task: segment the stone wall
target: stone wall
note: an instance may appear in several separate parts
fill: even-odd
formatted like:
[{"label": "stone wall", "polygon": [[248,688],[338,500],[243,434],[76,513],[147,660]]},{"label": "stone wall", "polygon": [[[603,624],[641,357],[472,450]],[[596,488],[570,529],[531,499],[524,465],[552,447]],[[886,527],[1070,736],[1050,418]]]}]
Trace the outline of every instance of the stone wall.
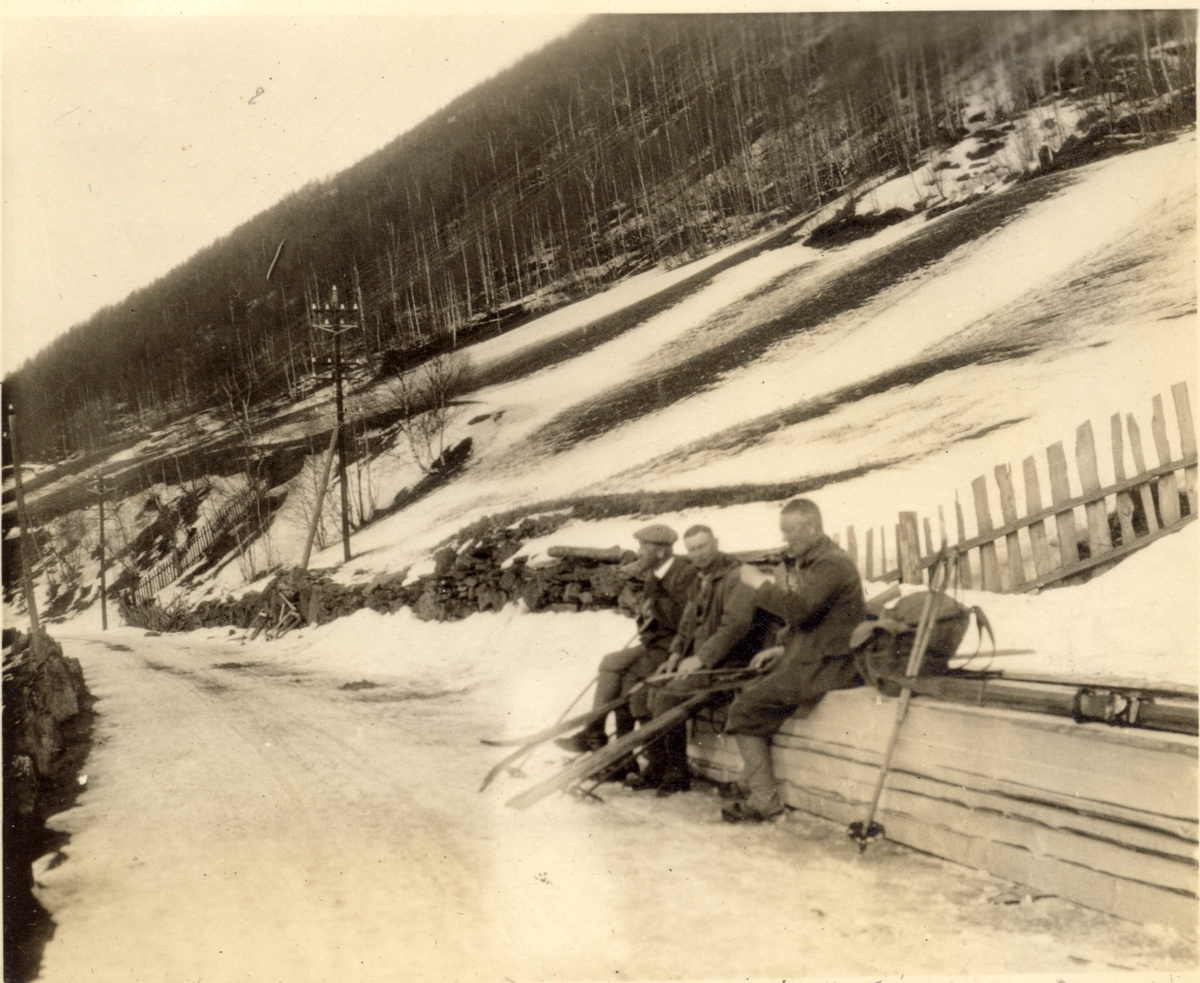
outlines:
[{"label": "stone wall", "polygon": [[435,553],[435,571],[406,583],[407,572],[378,577],[366,584],[346,585],[335,583],[323,572],[294,570],[277,576],[262,592],[251,592],[239,598],[203,601],[189,611],[174,607],[166,611],[154,605],[122,609],[123,616],[132,624],[156,630],[182,630],[220,626],[248,628],[265,604],[278,613],[285,597],[306,624],[323,624],[366,607],[389,613],[408,606],[421,620],[456,620],[481,611],[498,610],[508,603],[522,600],[530,611],[563,610],[571,611],[622,607],[631,613],[636,596],[628,574],[620,568],[636,558],[632,550],[552,548],[550,557],[531,563],[524,557],[515,557],[526,540],[546,536],[562,525],[565,515],[527,518],[517,525],[485,530],[467,538],[457,547],[446,547]]},{"label": "stone wall", "polygon": [[29,635],[10,629],[4,630],[3,706],[4,918],[4,953],[5,979],[32,979],[36,974],[42,945],[52,930],[48,916],[32,895],[32,862],[55,847],[59,840],[45,828],[45,818],[69,806],[78,790],[76,773],[88,749],[89,699],[79,661],[65,657],[59,645],[43,633],[38,655],[31,650]]}]

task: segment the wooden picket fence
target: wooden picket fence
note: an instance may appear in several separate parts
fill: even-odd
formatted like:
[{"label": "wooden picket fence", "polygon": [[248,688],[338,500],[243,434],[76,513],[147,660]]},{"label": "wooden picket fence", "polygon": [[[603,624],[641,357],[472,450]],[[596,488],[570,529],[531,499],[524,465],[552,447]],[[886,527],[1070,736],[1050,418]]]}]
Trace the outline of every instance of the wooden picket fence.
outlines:
[{"label": "wooden picket fence", "polygon": [[[1026,457],[1022,464],[1026,514],[1018,515],[1012,468],[1007,462],[993,468],[1001,521],[996,525],[986,474],[975,478],[971,486],[978,535],[967,538],[963,507],[955,497],[956,540],[950,549],[960,557],[957,567],[960,586],[998,592],[1026,592],[1101,568],[1177,530],[1197,517],[1197,448],[1187,384],[1181,381],[1171,388],[1182,456],[1172,460],[1162,395],[1153,396],[1150,428],[1159,465],[1146,466],[1140,428],[1133,414],[1113,414],[1110,423],[1114,483],[1101,486],[1096,443],[1090,420],[1076,429],[1075,459],[1081,495],[1072,495],[1066,448],[1061,440],[1046,449],[1050,504],[1046,506],[1035,456]],[[867,580],[897,580],[918,585],[948,539],[944,508],[939,506],[937,538],[929,518],[920,521],[916,512],[901,512],[893,533],[891,557],[887,554],[884,528],[880,526],[877,549],[874,528],[866,530],[860,559],[856,529],[847,527],[845,548]],[[1134,469],[1127,478],[1125,434]]]},{"label": "wooden picket fence", "polygon": [[141,577],[134,592],[136,602],[145,603],[167,586],[175,581],[208,550],[221,534],[244,520],[257,501],[259,494],[251,487],[240,492],[227,501],[210,521],[200,528],[182,551],[174,551]]}]

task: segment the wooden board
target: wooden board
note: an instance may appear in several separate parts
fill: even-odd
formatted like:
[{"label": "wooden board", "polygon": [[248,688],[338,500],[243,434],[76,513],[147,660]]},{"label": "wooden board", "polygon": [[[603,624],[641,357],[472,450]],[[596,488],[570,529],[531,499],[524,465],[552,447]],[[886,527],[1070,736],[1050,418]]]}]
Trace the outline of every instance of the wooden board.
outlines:
[{"label": "wooden board", "polygon": [[[986,591],[1001,591],[1002,585],[995,544],[991,542],[987,542],[979,547],[981,566],[981,588]],[[985,476],[978,476],[972,483],[978,530],[980,536],[984,536],[994,529],[989,507],[986,480]]]},{"label": "wooden board", "polygon": [[[1049,573],[1053,567],[1046,534],[1044,521],[1038,520],[1028,526],[1036,574],[1040,577]],[[1038,512],[1042,509],[1041,495],[1035,459],[1031,454],[1023,462],[1027,511],[1032,514]]]},{"label": "wooden board", "polygon": [[[1064,447],[1060,441],[1047,448],[1052,500],[1056,505],[1071,498]],[[1056,529],[1059,543],[1060,567],[1079,562],[1078,543],[1072,509],[1055,514]]]},{"label": "wooden board", "polygon": [[[1007,464],[995,466],[994,472],[1000,495],[1002,517],[1006,525],[1018,521],[1018,515],[1015,496],[1011,478],[1011,468]],[[1025,581],[1024,562],[1020,546],[1018,531],[1012,531],[1006,535],[1007,566],[1009,574],[1009,590],[1017,590]]]},{"label": "wooden board", "polygon": [[[1182,453],[1186,457],[1197,454],[1197,446],[1187,386],[1185,382],[1180,382],[1171,387],[1175,405],[1177,420],[1179,428]],[[1193,465],[1185,469],[1185,488],[1191,514],[1197,514],[1197,466]]]},{"label": "wooden board", "polygon": [[[1093,432],[1091,422],[1087,421],[1076,429],[1076,460],[1079,471],[1083,494],[1097,493],[1101,487]],[[1111,550],[1112,546],[1107,517],[1106,501],[1102,498],[1086,504],[1085,509],[1088,524],[1090,552],[1093,557]]]},{"label": "wooden board", "polygon": [[[891,839],[1129,919],[1166,923],[1195,936],[1198,845],[1197,738],[1042,718],[1036,714],[931,704],[916,697],[912,703],[881,800],[879,818]],[[872,791],[897,703],[868,689],[830,693],[812,713],[792,717],[774,738],[774,762],[788,803],[842,823],[861,820]],[[734,742],[715,732],[720,722],[695,722],[689,751],[696,771],[721,782],[735,779],[741,764]]]},{"label": "wooden board", "polygon": [[[1137,475],[1144,475],[1147,470],[1144,458],[1139,428],[1132,414],[1128,414],[1126,419],[1130,440],[1130,447],[1134,462]],[[1160,524],[1153,501],[1149,482],[1138,485],[1138,493],[1142,503],[1149,530],[1152,533],[1160,528]]]},{"label": "wooden board", "polygon": [[[1194,897],[1052,858],[1039,856],[1013,845],[991,841],[956,830],[885,810],[880,816],[891,840],[957,862],[1131,921],[1169,925],[1191,938],[1197,937],[1196,917],[1197,903]],[[860,805],[788,787],[787,802],[795,807],[846,825],[862,818]]]},{"label": "wooden board", "polygon": [[[1158,478],[1158,503],[1163,524],[1168,525],[1178,520],[1181,514],[1179,504],[1178,487],[1174,473],[1167,473]],[[1171,460],[1162,399],[1160,395],[1156,395],[1153,400],[1153,411],[1151,428],[1160,465],[1168,464]]]},{"label": "wooden board", "polygon": [[[1196,844],[1185,844],[1191,855],[1176,849],[1184,841],[1170,842],[1167,836],[1142,837],[1152,844],[1149,848],[1125,842],[1126,831],[1115,824],[1092,821],[1102,835],[1072,827],[1073,814],[1043,806],[1040,820],[1014,800],[978,792],[909,773],[889,773],[879,807],[886,812],[899,812],[974,836],[1021,847],[1042,856],[1048,856],[1174,890],[1197,892]],[[862,805],[865,813],[879,769],[840,757],[792,751],[775,756],[780,780],[805,789],[831,794]],[[1039,821],[1055,811],[1061,814],[1052,822]],[[1161,847],[1176,848],[1168,854]]]},{"label": "wooden board", "polygon": [[[1118,483],[1125,481],[1123,432],[1120,413],[1113,414],[1110,422],[1111,442],[1114,464],[1114,478]],[[1128,491],[1117,493],[1116,502],[1116,509],[1121,528],[1122,543],[1130,543],[1136,537],[1132,520],[1134,509],[1133,499]]]}]

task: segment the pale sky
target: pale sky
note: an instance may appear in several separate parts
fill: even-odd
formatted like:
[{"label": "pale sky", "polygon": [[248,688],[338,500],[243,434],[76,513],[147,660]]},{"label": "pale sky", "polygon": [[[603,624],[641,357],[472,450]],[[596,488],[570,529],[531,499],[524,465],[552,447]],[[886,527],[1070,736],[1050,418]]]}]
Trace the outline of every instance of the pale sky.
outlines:
[{"label": "pale sky", "polygon": [[158,278],[206,245],[311,180],[329,177],[392,140],[462,93],[571,29],[582,20],[563,5],[559,12],[402,16],[211,16],[5,17],[0,23],[0,194],[0,270],[3,370],[7,374],[67,328]]}]

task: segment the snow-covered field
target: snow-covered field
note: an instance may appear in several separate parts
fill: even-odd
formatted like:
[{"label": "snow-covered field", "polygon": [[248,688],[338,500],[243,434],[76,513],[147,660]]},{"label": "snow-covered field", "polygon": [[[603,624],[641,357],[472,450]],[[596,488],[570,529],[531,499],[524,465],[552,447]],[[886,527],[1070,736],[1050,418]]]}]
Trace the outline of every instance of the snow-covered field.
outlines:
[{"label": "snow-covered field", "polygon": [[861,855],[840,826],[794,812],[765,829],[733,827],[719,820],[720,799],[703,787],[663,800],[605,786],[603,804],[559,796],[521,813],[503,807],[508,797],[564,762],[563,752],[545,746],[523,765],[524,776],[503,775],[481,795],[481,777],[506,751],[479,744],[479,737],[526,733],[552,721],[592,676],[596,655],[626,643],[631,623],[614,612],[523,614],[511,607],[448,624],[418,622],[408,611],[387,617],[365,610],[324,627],[244,644],[220,630],[151,639],[132,629],[59,631],[68,651],[81,658],[99,710],[85,793],[51,824],[72,834],[61,863],[49,857],[35,867],[38,895],[57,921],[40,979],[68,983],[90,979],[263,981],[799,979],[970,978],[1009,973],[1055,974],[1045,979],[1108,978],[1114,970],[1186,974],[1195,966],[1195,946],[1168,928],[1135,925],[1053,898],[975,871],[882,842]]},{"label": "snow-covered field", "polygon": [[[1186,136],[1175,143],[1080,169],[1076,182],[979,241],[972,242],[816,330],[785,337],[752,362],[725,374],[717,385],[558,453],[537,452],[530,438],[552,419],[644,373],[680,362],[679,341],[720,335],[775,315],[852,264],[935,224],[919,217],[849,246],[822,254],[798,244],[767,252],[718,276],[686,301],[590,352],[515,382],[475,392],[447,442],[473,436],[473,458],[464,478],[355,535],[355,560],[338,576],[359,577],[420,563],[429,547],[481,515],[565,496],[635,489],[703,488],[740,483],[772,483],[875,466],[879,469],[815,492],[831,529],[891,525],[902,508],[928,515],[968,494],[971,478],[1067,438],[1088,418],[1102,435],[1112,412],[1133,412],[1148,421],[1150,398],[1184,379],[1195,395],[1194,138]],[[1028,349],[1020,357],[988,358],[841,404],[813,418],[789,424],[785,413],[903,366],[1011,341]],[[774,543],[774,505],[766,503],[749,519],[721,513],[709,516],[729,548],[753,548]],[[402,449],[373,466],[387,485],[386,471],[409,468]],[[340,561],[340,545],[315,557],[312,565],[332,567]],[[278,537],[291,545],[300,537],[286,531],[286,505]],[[1101,480],[1111,480],[1112,462],[1101,454]],[[1123,260],[1134,265],[1137,274],[1114,275]],[[975,433],[1007,420],[1009,424],[977,438]],[[500,340],[510,352],[521,332]],[[562,330],[570,309],[553,314]],[[501,415],[473,425],[466,421],[486,414]]]},{"label": "snow-covered field", "polygon": [[[101,635],[95,606],[53,631],[83,663],[100,713],[86,792],[55,824],[72,832],[65,863],[40,867],[41,896],[58,924],[44,961],[44,980],[712,979],[947,975],[1111,973],[1114,968],[1185,974],[1196,967],[1196,947],[1168,930],[1126,924],[1053,898],[1004,906],[1013,885],[891,846],[858,857],[838,828],[795,813],[773,827],[745,831],[718,822],[716,800],[699,791],[663,802],[617,791],[602,808],[563,798],[522,814],[501,808],[519,782],[509,775],[481,796],[477,782],[501,753],[477,744],[480,736],[529,732],[552,720],[592,676],[598,656],[627,642],[632,623],[613,613],[530,614],[515,606],[448,625],[368,612],[268,643],[212,631],[152,639],[125,627]],[[474,438],[467,471],[424,499],[355,533],[350,564],[335,542],[311,561],[346,582],[429,565],[429,549],[479,517],[567,496],[782,482],[857,472],[813,490],[830,530],[892,526],[900,509],[931,516],[971,499],[970,479],[1072,437],[1087,418],[1102,438],[1111,414],[1134,412],[1147,433],[1151,398],[1186,380],[1196,406],[1195,140],[1188,134],[1172,143],[1080,168],[1054,194],[816,326],[780,335],[694,392],[567,447],[546,438],[563,419],[751,334],[878,255],[936,229],[919,216],[851,245],[820,253],[795,241],[721,272],[678,304],[583,354],[470,396],[446,442]],[[987,611],[1002,647],[1036,649],[1006,667],[1192,682],[1197,672],[1197,535],[1195,523],[1088,583],[1031,596],[963,595]],[[565,335],[691,271],[643,277],[470,350],[480,366]],[[730,551],[776,544],[777,501],[656,515],[677,528],[706,521]],[[230,564],[191,596],[245,590],[247,569],[298,556],[306,517],[297,494],[280,511],[258,564]],[[567,523],[552,542],[624,546],[650,515]],[[381,502],[419,474],[402,444],[370,465]],[[562,761],[549,749],[526,764],[529,777]],[[911,374],[883,388],[871,381],[908,366]],[[1101,450],[1101,482],[1112,481],[1113,461]]]}]

